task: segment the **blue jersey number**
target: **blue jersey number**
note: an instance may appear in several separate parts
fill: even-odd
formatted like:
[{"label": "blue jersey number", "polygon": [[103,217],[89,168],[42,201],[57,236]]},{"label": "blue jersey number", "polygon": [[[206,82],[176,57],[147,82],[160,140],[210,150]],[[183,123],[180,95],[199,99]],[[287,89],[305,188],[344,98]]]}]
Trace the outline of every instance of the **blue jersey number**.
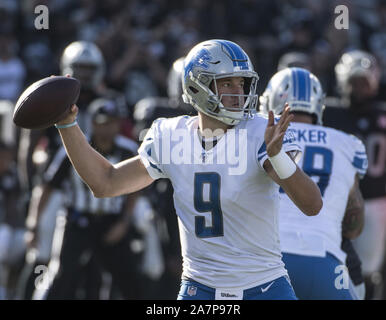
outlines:
[{"label": "blue jersey number", "polygon": [[[196,173],[194,180],[194,207],[197,212],[210,212],[212,217],[212,226],[208,227],[206,225],[204,216],[195,216],[195,233],[199,238],[216,237],[223,236],[223,216],[220,204],[220,192],[221,178],[218,173],[211,172],[209,173]],[[206,183],[209,187],[209,201],[204,201],[204,186]]]},{"label": "blue jersey number", "polygon": [[[303,171],[309,176],[318,176],[319,180],[317,184],[323,197],[326,189],[329,183],[330,177],[332,171],[333,153],[330,149],[314,146],[308,146],[304,148]],[[320,157],[319,165],[317,168],[315,160],[317,156]],[[282,188],[279,189],[282,194],[284,192]]]},{"label": "blue jersey number", "polygon": [[[331,150],[326,148],[313,146],[308,146],[305,148],[305,152],[303,164],[303,171],[310,176],[318,176],[319,180],[317,184],[320,190],[322,196],[324,196],[325,191],[329,183],[330,177],[332,170],[333,154]],[[315,165],[315,157],[317,156],[321,157],[321,166],[317,167]]]}]

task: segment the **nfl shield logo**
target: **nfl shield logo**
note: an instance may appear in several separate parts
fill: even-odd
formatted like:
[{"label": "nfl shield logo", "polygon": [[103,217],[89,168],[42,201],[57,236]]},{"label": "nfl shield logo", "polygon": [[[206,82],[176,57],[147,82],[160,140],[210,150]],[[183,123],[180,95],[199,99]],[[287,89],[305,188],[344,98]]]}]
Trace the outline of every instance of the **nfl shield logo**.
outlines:
[{"label": "nfl shield logo", "polygon": [[188,295],[191,296],[195,296],[197,292],[197,287],[193,286],[189,286],[187,292]]}]

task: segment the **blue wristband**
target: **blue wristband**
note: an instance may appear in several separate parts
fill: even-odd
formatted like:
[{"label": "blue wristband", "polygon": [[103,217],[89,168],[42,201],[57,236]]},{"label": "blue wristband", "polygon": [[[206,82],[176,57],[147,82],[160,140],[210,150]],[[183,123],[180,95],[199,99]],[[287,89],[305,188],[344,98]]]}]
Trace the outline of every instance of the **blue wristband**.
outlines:
[{"label": "blue wristband", "polygon": [[63,125],[59,125],[55,124],[54,126],[58,129],[62,129],[71,127],[77,125],[77,121],[76,119],[71,123]]}]

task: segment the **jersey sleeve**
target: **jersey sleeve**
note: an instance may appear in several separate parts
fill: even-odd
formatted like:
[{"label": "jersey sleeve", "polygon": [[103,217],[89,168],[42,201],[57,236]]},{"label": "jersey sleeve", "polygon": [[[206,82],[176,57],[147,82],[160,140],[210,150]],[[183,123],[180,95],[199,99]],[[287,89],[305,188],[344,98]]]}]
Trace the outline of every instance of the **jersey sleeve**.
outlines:
[{"label": "jersey sleeve", "polygon": [[352,146],[351,149],[353,152],[351,156],[351,162],[357,173],[359,174],[360,178],[363,178],[367,171],[368,165],[368,161],[366,152],[365,147],[361,140],[350,134],[349,138]]},{"label": "jersey sleeve", "polygon": [[[287,153],[287,152],[291,154],[294,159],[299,159],[298,155],[301,154],[301,148],[296,142],[295,136],[292,130],[288,129],[285,134],[283,141],[282,149]],[[263,167],[264,162],[268,159],[268,155],[266,149],[266,145],[264,141],[261,146],[258,147],[257,156],[258,163]]]},{"label": "jersey sleeve", "polygon": [[167,176],[164,170],[162,163],[161,151],[162,149],[162,131],[160,130],[163,119],[161,118],[156,120],[155,120],[145,136],[143,141],[141,145],[138,150],[138,153],[142,161],[150,176],[154,179],[167,178]]}]

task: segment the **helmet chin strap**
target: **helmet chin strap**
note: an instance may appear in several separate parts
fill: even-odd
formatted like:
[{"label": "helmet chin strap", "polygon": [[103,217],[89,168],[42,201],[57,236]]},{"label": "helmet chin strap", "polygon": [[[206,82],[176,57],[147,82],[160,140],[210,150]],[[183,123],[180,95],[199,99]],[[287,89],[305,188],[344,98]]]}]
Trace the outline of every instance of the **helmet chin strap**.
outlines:
[{"label": "helmet chin strap", "polygon": [[223,123],[227,125],[231,125],[232,126],[236,125],[241,121],[239,120],[230,118],[216,114],[212,114],[201,110],[199,111],[203,113],[206,115]]}]

